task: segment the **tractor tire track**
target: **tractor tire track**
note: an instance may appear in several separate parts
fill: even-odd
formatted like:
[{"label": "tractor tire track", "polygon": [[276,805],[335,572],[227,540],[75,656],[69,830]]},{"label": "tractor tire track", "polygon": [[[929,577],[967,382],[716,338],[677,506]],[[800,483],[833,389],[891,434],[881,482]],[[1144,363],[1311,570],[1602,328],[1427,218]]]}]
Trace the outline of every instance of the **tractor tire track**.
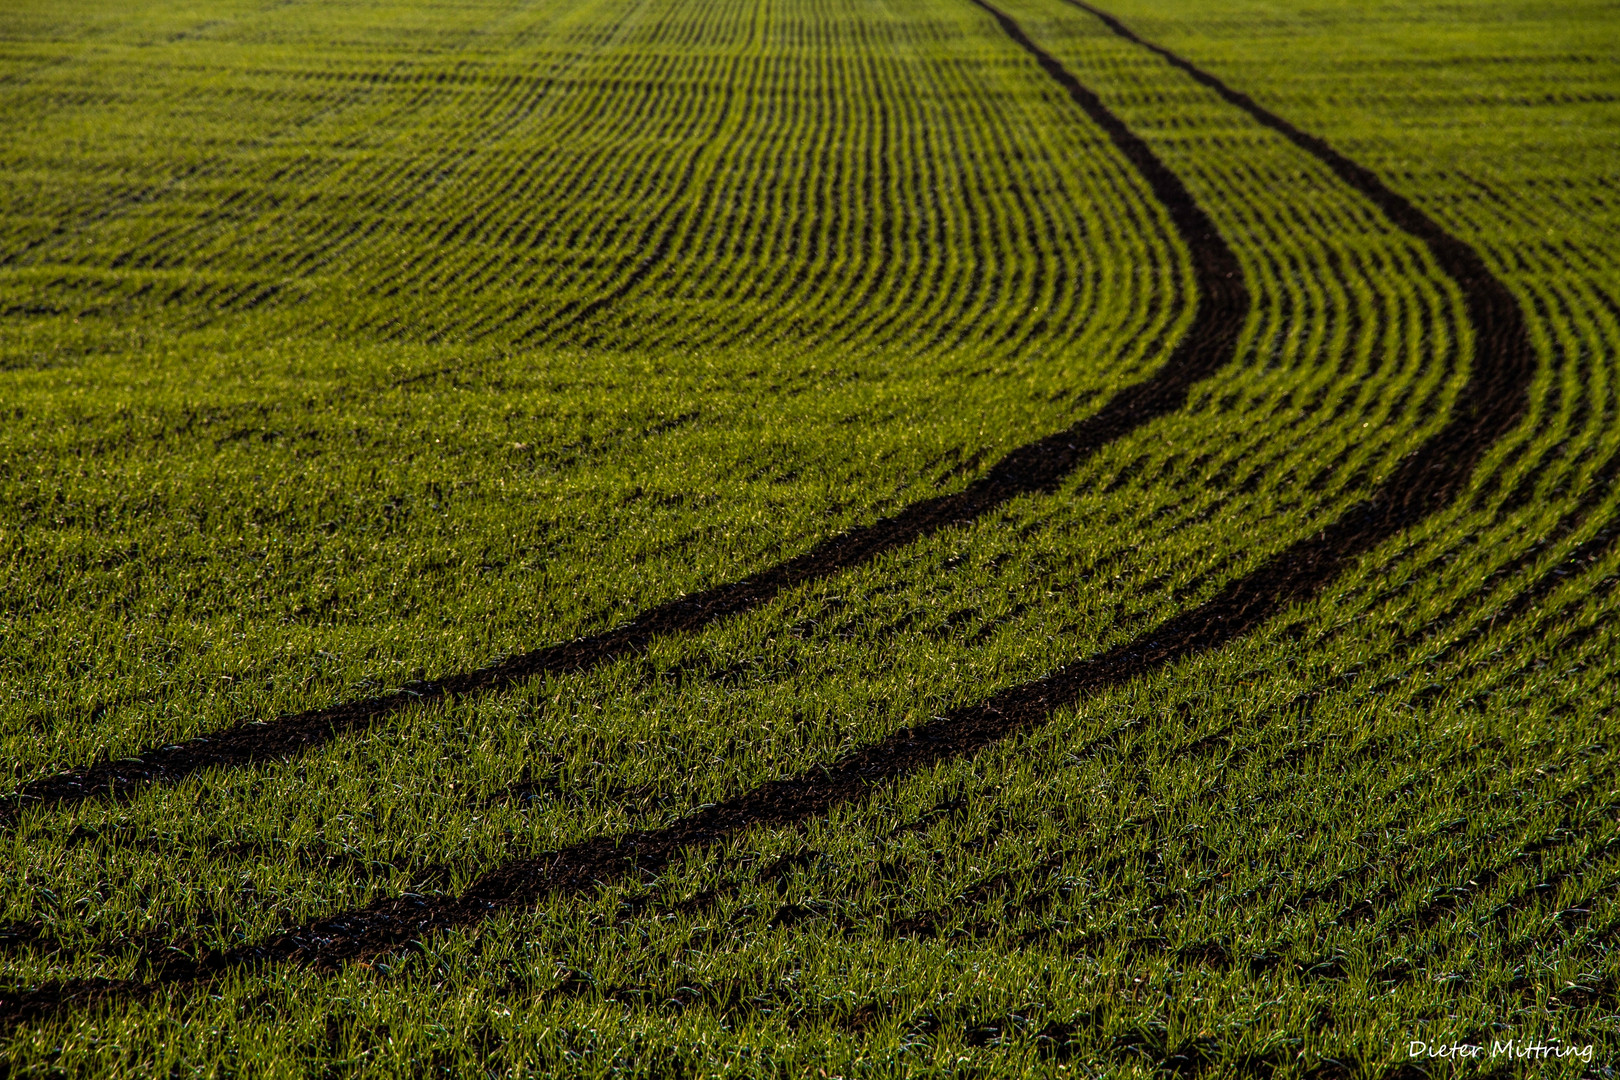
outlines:
[{"label": "tractor tire track", "polygon": [[[1109,443],[1185,405],[1191,386],[1213,374],[1234,355],[1239,330],[1249,311],[1249,297],[1238,259],[1182,183],[1133,132],[1052,58],[1040,52],[1045,67],[1143,177],[1189,249],[1197,293],[1193,322],[1156,375],[1117,393],[1096,412],[1064,430],[1014,449],[961,493],[913,502],[895,515],[822,541],[806,552],[740,580],[669,601],[612,630],[512,657],[484,668],[412,685],[400,691],[262,722],[250,722],[177,744],[160,744],[129,757],[46,776],[23,785],[0,805],[0,827],[14,821],[29,807],[70,805],[99,797],[122,797],[154,783],[173,783],[209,768],[242,768],[261,761],[284,759],[363,732],[412,703],[498,691],[543,676],[584,671],[643,650],[658,636],[695,633],[723,619],[758,608],[783,591],[835,575],[950,526],[979,519],[1017,496],[1051,492],[1081,463]],[[620,288],[572,314],[579,319],[622,297],[667,255],[679,221],[666,228],[654,254],[640,263]]]},{"label": "tractor tire track", "polygon": [[[1404,459],[1378,489],[1314,536],[1299,540],[1200,605],[1103,654],[1076,661],[1039,680],[1010,688],[787,780],[773,781],[689,814],[668,827],[590,839],[558,851],[514,859],[479,878],[460,897],[392,897],[217,956],[162,965],[147,981],[57,983],[0,998],[0,1017],[16,1022],[100,1000],[137,998],[255,965],[296,962],[331,971],[348,961],[388,954],[435,933],[477,924],[498,911],[528,908],[551,896],[583,893],[636,872],[657,873],[690,847],[707,846],[752,828],[795,825],[929,766],[969,755],[1040,723],[1089,692],[1104,690],[1233,641],[1294,604],[1315,597],[1360,555],[1445,508],[1459,495],[1484,455],[1513,429],[1526,410],[1535,356],[1518,303],[1477,254],[1370,172],[1168,51],[1142,42],[1115,20],[1104,18],[1117,33],[1152,49],[1328,164],[1337,175],[1420,240],[1463,293],[1474,336],[1474,363],[1446,426]],[[1089,113],[1103,116],[1116,144],[1139,147],[1159,171],[1165,168],[1060,62],[1033,42],[1010,16],[983,0],[974,0]],[[1035,476],[1041,463],[1077,454],[1065,433],[1010,454],[995,472]],[[1210,251],[1231,254],[1211,230],[1200,268],[1208,267]],[[875,527],[849,535],[876,544]],[[1203,215],[1189,201],[1177,218]]]}]

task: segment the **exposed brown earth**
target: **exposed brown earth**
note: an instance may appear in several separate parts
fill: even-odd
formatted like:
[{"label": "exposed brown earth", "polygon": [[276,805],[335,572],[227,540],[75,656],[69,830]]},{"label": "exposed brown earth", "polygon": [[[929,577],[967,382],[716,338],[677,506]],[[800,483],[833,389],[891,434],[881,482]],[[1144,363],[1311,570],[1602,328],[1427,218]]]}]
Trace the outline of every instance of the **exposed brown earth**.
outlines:
[{"label": "exposed brown earth", "polygon": [[[725,618],[757,608],[785,590],[840,573],[949,526],[979,518],[1018,496],[1053,491],[1078,465],[1108,443],[1185,405],[1190,388],[1229,360],[1250,302],[1237,258],[1178,177],[1094,95],[1048,57],[1042,63],[1141,174],[1191,251],[1197,299],[1193,323],[1156,375],[1118,393],[1092,415],[1059,432],[1013,450],[959,494],[917,501],[893,516],[823,541],[804,553],[744,579],[676,599],[645,612],[620,627],[582,639],[529,652],[479,670],[449,675],[387,694],[263,722],[251,722],[176,744],[164,743],[130,756],[40,778],[22,786],[0,805],[0,825],[32,807],[72,804],[93,798],[123,796],[153,783],[178,781],[208,768],[240,768],[259,761],[284,759],[364,731],[408,705],[440,698],[494,692],[543,675],[582,671],[644,649],[657,636],[697,632]],[[657,252],[642,263],[613,296],[592,302],[591,309],[621,297],[662,257]]]},{"label": "exposed brown earth", "polygon": [[[1320,160],[1426,247],[1463,294],[1474,337],[1473,365],[1447,425],[1402,461],[1376,491],[1318,534],[1298,541],[1207,601],[1118,647],[886,739],[790,780],[770,782],[659,829],[598,838],[545,854],[516,858],[479,878],[461,897],[393,897],[225,954],[161,966],[147,982],[56,984],[4,996],[0,1013],[13,1021],[112,996],[128,998],[260,963],[299,962],[325,969],[390,952],[438,931],[475,924],[497,910],[532,906],[547,896],[584,892],[634,871],[657,872],[689,847],[705,846],[753,827],[799,823],[920,768],[973,753],[1036,724],[1085,695],[1232,641],[1294,604],[1317,595],[1357,558],[1445,507],[1461,493],[1482,457],[1524,415],[1535,358],[1518,303],[1475,252],[1370,172],[1164,48],[1143,41],[1112,17],[1074,0],[1119,34],[1157,53]],[[1048,489],[1097,445],[1179,405],[1192,381],[1209,373],[1230,351],[1234,311],[1247,302],[1233,255],[1175,177],[1059,61],[1034,43],[1010,16],[982,0],[974,0],[1099,124],[1143,173],[1191,247],[1201,292],[1195,329],[1159,376],[1114,398],[1101,412],[1067,431],[1016,450],[960,495],[918,503],[895,517],[829,541],[760,575],[655,609],[615,632],[518,657],[482,671],[443,680],[427,696],[488,691],[546,671],[572,670],[643,647],[653,634],[691,630],[757,604],[786,587],[832,573],[1020,494]],[[87,791],[173,778],[209,764],[234,764],[298,750],[366,726],[416,697],[396,695],[217,736],[214,742],[187,744],[126,780],[118,772],[51,778],[19,793],[55,803],[84,797]]]}]

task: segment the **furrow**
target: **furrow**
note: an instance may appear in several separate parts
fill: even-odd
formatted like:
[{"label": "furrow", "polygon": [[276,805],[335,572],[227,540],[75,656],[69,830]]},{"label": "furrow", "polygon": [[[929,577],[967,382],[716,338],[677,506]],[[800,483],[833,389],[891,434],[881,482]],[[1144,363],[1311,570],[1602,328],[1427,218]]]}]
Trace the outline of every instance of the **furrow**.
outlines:
[{"label": "furrow", "polygon": [[[257,963],[301,961],[324,967],[393,951],[409,940],[481,921],[495,911],[529,907],[548,895],[581,893],[634,871],[658,871],[686,849],[709,845],[752,828],[805,821],[922,768],[975,753],[1012,734],[1032,728],[1086,695],[1234,641],[1289,607],[1315,597],[1359,557],[1452,503],[1494,444],[1511,432],[1524,413],[1536,359],[1518,303],[1474,251],[1365,169],[1169,51],[1143,42],[1117,21],[1076,0],[1069,1],[1099,16],[1116,33],[1151,50],[1319,159],[1402,229],[1419,239],[1463,294],[1474,344],[1473,363],[1447,424],[1397,466],[1377,491],[1313,536],[1297,541],[1204,603],[1115,648],[931,721],[899,732],[794,779],[770,782],[718,804],[696,810],[668,827],[588,840],[556,852],[517,858],[479,878],[463,895],[438,899],[392,897],[239,951],[165,970],[153,984],[94,989],[57,986],[9,996],[5,1012],[18,1019],[99,995],[135,995]],[[1184,232],[1201,285],[1214,277],[1211,297],[1244,297],[1235,258],[1173,174],[1053,56],[1036,44],[1010,16],[983,0],[974,0],[1113,140],[1136,165]],[[1224,346],[1210,363],[1225,359]]]},{"label": "furrow", "polygon": [[1199,292],[1193,323],[1159,371],[1147,380],[1116,393],[1101,409],[1062,431],[1013,450],[959,494],[916,501],[893,516],[818,543],[804,553],[748,577],[665,603],[610,631],[517,656],[476,671],[445,676],[401,691],[265,722],[250,722],[184,743],[155,746],[134,756],[48,776],[26,784],[6,800],[5,819],[13,819],[31,806],[64,806],[96,798],[125,796],[155,782],[172,783],[210,768],[241,768],[260,761],[283,759],[359,733],[408,706],[450,696],[490,693],[540,676],[582,671],[643,650],[655,636],[690,633],[766,603],[781,592],[840,573],[944,528],[982,517],[1017,496],[1053,491],[1078,465],[1107,444],[1183,406],[1193,384],[1209,376],[1230,358],[1247,306],[1247,293],[1235,255],[1177,178],[1095,96],[1047,56],[1048,70],[1064,71],[1061,85],[1139,172],[1162,204],[1189,248]]}]

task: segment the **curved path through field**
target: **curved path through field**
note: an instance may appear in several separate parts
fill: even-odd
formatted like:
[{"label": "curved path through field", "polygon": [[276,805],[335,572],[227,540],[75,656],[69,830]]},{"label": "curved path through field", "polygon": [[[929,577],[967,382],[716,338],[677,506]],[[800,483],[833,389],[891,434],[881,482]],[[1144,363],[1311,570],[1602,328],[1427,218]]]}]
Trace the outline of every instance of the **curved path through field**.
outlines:
[{"label": "curved path through field", "polygon": [[[141,995],[258,963],[300,962],[325,967],[383,954],[435,932],[476,923],[499,910],[530,906],[548,895],[582,892],[635,870],[656,871],[688,847],[708,845],[753,827],[801,822],[921,768],[974,752],[1036,724],[1084,695],[1234,640],[1291,605],[1316,595],[1358,557],[1452,503],[1487,451],[1515,427],[1526,407],[1535,356],[1517,302],[1476,253],[1371,173],[1169,51],[1142,41],[1116,20],[1079,3],[1121,35],[1158,53],[1318,159],[1425,247],[1463,295],[1474,346],[1470,373],[1446,425],[1400,462],[1377,489],[1315,535],[1303,538],[1222,588],[1214,597],[1121,645],[864,748],[794,779],[768,783],[683,817],[669,827],[598,838],[538,856],[517,857],[481,877],[460,897],[387,899],[218,956],[161,965],[149,981],[59,984],[5,997],[0,1013],[15,1021],[73,1003]],[[654,610],[617,632],[508,661],[485,671],[445,680],[432,693],[485,691],[545,671],[574,669],[640,648],[652,634],[693,628],[752,605],[790,585],[830,573],[1018,494],[1048,488],[1092,448],[1185,400],[1188,384],[1220,362],[1234,331],[1231,305],[1245,299],[1230,251],[1172,174],[1058,60],[1035,43],[1012,17],[984,0],[973,0],[1098,122],[1147,177],[1193,248],[1201,290],[1197,329],[1158,377],[1119,396],[1094,418],[1014,453],[962,495],[920,503],[893,518],[831,541],[762,575]],[[356,730],[413,699],[394,697],[279,722],[312,729]],[[53,801],[70,799],[87,778],[52,780],[65,786]],[[127,786],[170,777],[161,766],[127,781]],[[121,777],[107,772],[100,785],[117,789]],[[44,782],[27,793],[53,799]],[[241,761],[266,752],[250,746]]]},{"label": "curved path through field", "polygon": [[[515,656],[479,670],[447,675],[406,689],[264,722],[250,722],[185,742],[160,744],[131,756],[47,776],[26,784],[0,804],[0,824],[33,807],[71,804],[94,798],[126,795],[153,783],[178,781],[209,768],[240,768],[259,761],[283,759],[362,732],[409,705],[443,697],[489,693],[538,677],[585,670],[643,650],[656,636],[696,632],[721,620],[763,606],[783,591],[843,572],[948,526],[978,519],[1018,496],[1051,491],[1098,449],[1185,405],[1190,388],[1230,360],[1250,302],[1237,257],[1182,182],[1125,124],[1049,56],[1042,63],[1145,180],[1190,251],[1196,295],[1193,323],[1154,376],[1116,394],[1096,412],[1064,430],[1015,449],[959,494],[916,501],[895,515],[820,542],[806,552],[750,576],[661,604],[611,631]],[[611,292],[567,313],[580,319],[620,300],[664,258],[676,227],[671,225],[653,242],[655,249]]]}]

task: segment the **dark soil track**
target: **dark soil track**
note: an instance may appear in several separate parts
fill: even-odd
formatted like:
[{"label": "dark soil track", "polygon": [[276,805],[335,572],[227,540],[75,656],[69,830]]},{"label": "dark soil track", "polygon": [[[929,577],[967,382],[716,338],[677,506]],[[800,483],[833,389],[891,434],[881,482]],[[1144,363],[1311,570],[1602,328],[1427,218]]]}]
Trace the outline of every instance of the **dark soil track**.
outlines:
[{"label": "dark soil track", "polygon": [[[1291,605],[1317,595],[1358,557],[1452,503],[1489,449],[1513,429],[1525,411],[1535,359],[1519,305],[1474,251],[1369,172],[1179,57],[1142,41],[1116,20],[1075,1],[1116,32],[1157,53],[1318,158],[1424,245],[1462,291],[1474,338],[1473,365],[1448,424],[1400,463],[1375,492],[1317,535],[1300,540],[1200,605],[1118,647],[886,739],[791,780],[771,782],[689,815],[668,827],[587,841],[556,852],[515,859],[481,877],[459,898],[391,898],[213,958],[161,965],[147,982],[58,984],[4,996],[0,1014],[14,1021],[106,997],[134,997],[257,963],[300,962],[324,968],[389,952],[438,931],[477,923],[494,911],[530,906],[551,895],[583,892],[636,871],[657,872],[689,847],[707,845],[756,826],[780,826],[804,821],[899,777],[979,750],[1036,724],[1085,695],[1234,640]],[[1231,253],[1173,175],[1057,61],[1028,38],[1013,19],[983,0],[974,0],[1098,122],[1147,177],[1192,248],[1201,290],[1199,320],[1173,365],[1070,430],[1016,451],[961,495],[917,504],[900,515],[831,541],[756,577],[654,610],[617,632],[524,657],[440,684],[432,693],[465,693],[492,688],[545,671],[567,670],[639,648],[653,633],[690,629],[758,603],[786,586],[829,573],[1018,494],[1048,488],[1090,449],[1181,402],[1191,381],[1211,371],[1228,350],[1237,321],[1228,305],[1245,300]],[[411,699],[393,697],[283,721],[269,729],[314,734],[237,751],[244,759],[297,749],[339,730],[355,730]],[[50,783],[67,785],[56,802],[97,781],[76,777],[42,781],[26,794],[51,799]],[[193,745],[191,769],[216,762],[202,760],[210,744]],[[106,773],[98,786],[118,786],[118,773]],[[160,766],[132,783],[167,776]]]},{"label": "dark soil track", "polygon": [[[48,776],[24,785],[0,806],[0,825],[31,807],[70,804],[97,797],[125,795],[152,783],[178,781],[204,769],[242,767],[258,761],[283,759],[367,729],[408,705],[441,697],[489,693],[544,675],[582,671],[644,649],[657,636],[696,632],[724,618],[762,606],[784,590],[837,574],[948,526],[977,519],[1018,496],[1051,491],[1085,459],[1110,442],[1183,406],[1192,386],[1229,361],[1250,303],[1238,259],[1183,184],[1132,131],[1052,58],[1037,51],[1043,65],[1142,175],[1191,252],[1197,300],[1193,323],[1156,375],[1113,396],[1098,412],[1057,433],[1015,449],[960,493],[915,502],[893,516],[825,540],[804,553],[738,581],[673,600],[643,613],[614,630],[509,658],[481,670],[456,674],[388,694],[263,722],[248,723],[175,745],[164,744],[125,758]],[[659,250],[642,262],[616,292],[572,314],[581,318],[622,297],[660,262],[676,226],[664,231]]]}]

